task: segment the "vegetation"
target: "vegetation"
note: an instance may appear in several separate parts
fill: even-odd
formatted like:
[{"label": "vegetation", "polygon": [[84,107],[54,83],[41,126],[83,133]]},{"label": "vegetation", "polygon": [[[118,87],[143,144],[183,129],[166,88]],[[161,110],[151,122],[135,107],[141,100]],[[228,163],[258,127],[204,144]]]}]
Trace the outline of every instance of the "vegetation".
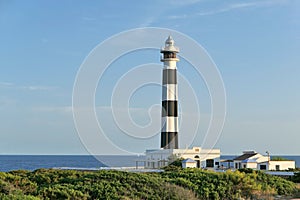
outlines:
[{"label": "vegetation", "polygon": [[255,199],[267,197],[274,195],[293,195],[296,191],[296,187],[294,183],[278,177],[268,175],[262,172],[251,171],[243,172],[238,171],[234,172],[229,171],[221,173],[206,171],[199,169],[182,169],[173,165],[172,170],[167,170],[161,173],[133,173],[109,170],[107,171],[87,171],[65,170],[43,169],[37,170],[32,172],[20,170],[21,171],[0,172],[0,199],[8,200],[15,199],[25,200],[48,199],[147,199],[229,199],[250,198]]},{"label": "vegetation", "polygon": [[100,199],[196,199],[193,191],[191,191],[165,181],[157,174],[131,173],[111,170],[105,171],[97,171],[91,172],[85,171],[67,170],[42,169],[31,172],[27,171],[14,171],[6,173],[0,172],[0,199],[50,199]]},{"label": "vegetation", "polygon": [[271,157],[271,160],[274,161],[291,161],[289,159],[278,156],[274,156],[276,157]]},{"label": "vegetation", "polygon": [[296,172],[295,173],[291,180],[296,183],[300,183],[300,171]]},{"label": "vegetation", "polygon": [[182,168],[182,161],[185,159],[181,158],[177,158],[179,159],[176,159],[168,165],[168,167],[170,166],[179,167],[177,168]]},{"label": "vegetation", "polygon": [[217,172],[213,172],[196,169],[186,169],[178,172],[167,171],[162,174],[163,177],[169,179],[169,181],[177,185],[193,190],[197,195],[201,199],[236,199],[243,198],[256,199],[260,199],[277,195],[293,195],[296,191],[296,186],[294,183],[279,177],[268,175],[260,171],[255,171],[247,170],[247,173],[238,171],[233,172],[231,171],[227,171],[223,173]]}]

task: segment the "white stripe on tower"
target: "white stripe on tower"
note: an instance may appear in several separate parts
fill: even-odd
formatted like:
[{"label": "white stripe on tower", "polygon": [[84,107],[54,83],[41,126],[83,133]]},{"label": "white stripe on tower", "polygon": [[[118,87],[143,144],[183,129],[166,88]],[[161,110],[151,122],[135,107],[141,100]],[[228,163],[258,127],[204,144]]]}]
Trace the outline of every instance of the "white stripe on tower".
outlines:
[{"label": "white stripe on tower", "polygon": [[167,100],[175,100],[173,101],[177,100],[175,101],[179,100],[177,98],[177,84],[165,84],[164,83],[163,88],[164,86],[162,96],[162,101]]},{"label": "white stripe on tower", "polygon": [[176,55],[180,50],[174,46],[174,41],[170,35],[165,43],[165,47],[161,49],[162,56],[161,61],[164,62],[163,74],[163,78],[162,82],[163,86],[162,91],[162,115],[161,144],[161,148],[170,149],[178,149],[178,106],[177,83],[177,69],[176,64],[179,60]]}]

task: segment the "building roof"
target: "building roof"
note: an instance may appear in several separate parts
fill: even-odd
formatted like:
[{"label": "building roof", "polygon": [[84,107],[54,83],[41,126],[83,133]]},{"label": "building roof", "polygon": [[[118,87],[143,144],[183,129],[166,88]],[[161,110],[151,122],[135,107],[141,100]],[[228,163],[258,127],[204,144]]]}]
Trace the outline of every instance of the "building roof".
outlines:
[{"label": "building roof", "polygon": [[246,153],[248,154],[244,154],[233,159],[234,160],[239,160],[239,161],[247,159],[252,157],[253,156],[257,155],[257,153]]},{"label": "building roof", "polygon": [[233,160],[231,159],[228,159],[224,160],[220,160],[220,162],[233,162]]},{"label": "building roof", "polygon": [[195,163],[197,162],[192,159],[189,158],[184,160],[183,159],[182,163]]}]

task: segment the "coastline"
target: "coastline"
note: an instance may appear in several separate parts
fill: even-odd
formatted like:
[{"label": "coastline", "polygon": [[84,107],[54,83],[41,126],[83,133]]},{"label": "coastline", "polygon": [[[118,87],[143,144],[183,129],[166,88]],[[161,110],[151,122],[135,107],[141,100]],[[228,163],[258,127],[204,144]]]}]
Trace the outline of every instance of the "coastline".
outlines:
[{"label": "coastline", "polygon": [[[136,161],[145,158],[142,155],[138,156],[134,156],[120,155],[122,156],[114,155],[97,155],[98,161],[93,155],[0,155],[0,171],[8,171],[20,169],[31,170],[42,168],[68,167],[87,168],[113,167],[136,167]],[[291,158],[295,158],[297,167],[300,168],[300,156],[281,156],[284,157]],[[235,157],[231,155],[222,155],[220,159],[229,159]]]}]

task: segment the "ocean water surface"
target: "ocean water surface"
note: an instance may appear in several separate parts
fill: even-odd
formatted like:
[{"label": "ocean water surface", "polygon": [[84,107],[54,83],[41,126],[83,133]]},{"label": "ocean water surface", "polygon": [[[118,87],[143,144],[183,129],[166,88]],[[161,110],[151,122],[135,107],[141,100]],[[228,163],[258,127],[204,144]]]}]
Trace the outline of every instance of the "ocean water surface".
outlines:
[{"label": "ocean water surface", "polygon": [[136,160],[144,160],[144,156],[127,156],[107,155],[99,156],[95,157],[90,155],[0,155],[0,171],[9,171],[22,169],[29,170],[33,170],[41,168],[60,168],[64,167],[73,168],[90,168],[111,167],[132,167],[136,165]]},{"label": "ocean water surface", "polygon": [[[105,155],[97,156],[97,160],[94,156],[88,155],[0,155],[0,171],[9,171],[22,169],[29,170],[35,170],[41,168],[61,168],[65,167],[70,168],[87,168],[114,167],[132,167],[136,166],[136,161],[138,160],[140,161],[145,159],[145,156],[139,156],[131,155],[127,156],[109,155]],[[296,166],[300,169],[300,156],[279,156],[296,161]],[[231,159],[237,156],[224,155],[226,156],[221,156],[221,159]],[[139,166],[143,165],[139,162]]]}]

